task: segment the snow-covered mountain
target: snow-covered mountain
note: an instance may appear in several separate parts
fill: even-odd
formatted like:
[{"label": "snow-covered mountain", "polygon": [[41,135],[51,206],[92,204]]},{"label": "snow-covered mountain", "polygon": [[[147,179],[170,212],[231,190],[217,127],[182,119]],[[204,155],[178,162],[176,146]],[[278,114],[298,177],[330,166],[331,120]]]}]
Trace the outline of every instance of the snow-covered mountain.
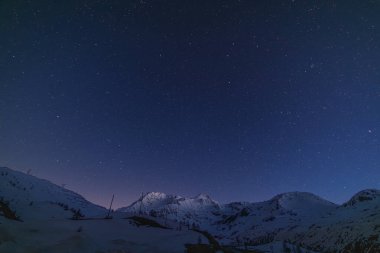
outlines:
[{"label": "snow-covered mountain", "polygon": [[303,230],[309,226],[316,219],[328,212],[333,210],[338,206],[328,201],[324,200],[317,196],[309,193],[299,192],[292,192],[278,195],[267,201],[256,203],[234,203],[225,205],[220,214],[221,218],[216,224],[214,232],[216,237],[228,243],[238,243],[243,241],[252,244],[257,244],[266,243],[278,239],[285,240],[291,231]]},{"label": "snow-covered mountain", "polygon": [[380,198],[380,190],[372,189],[368,189],[359,192],[352,197],[349,201],[343,204],[344,207],[350,206],[361,205],[360,203],[376,200],[376,199]]},{"label": "snow-covered mountain", "polygon": [[[110,225],[103,224],[110,235],[115,231],[132,230],[143,235],[146,228],[132,228],[130,223],[118,218],[135,215],[154,220],[161,224],[174,229],[167,233],[168,237],[182,234],[185,239],[177,245],[180,252],[184,246],[183,242],[195,242],[199,234],[191,232],[187,228],[206,231],[221,243],[238,247],[250,247],[260,249],[282,248],[285,243],[296,249],[300,246],[318,252],[380,252],[380,190],[370,189],[358,193],[345,203],[341,205],[337,205],[310,193],[300,192],[293,192],[280,194],[269,200],[257,203],[237,202],[226,204],[220,204],[204,194],[189,198],[161,193],[153,192],[145,194],[130,206],[120,209],[114,214],[115,218]],[[67,220],[78,212],[87,217],[104,217],[107,212],[104,208],[91,203],[78,194],[47,181],[30,175],[0,166],[0,219],[6,230],[0,230],[0,238],[11,231],[15,238],[19,236],[18,229],[17,221],[10,221],[1,216],[11,215],[24,221],[25,226],[38,227],[42,224],[54,223],[60,229],[66,230],[66,226],[70,228],[68,232],[78,223],[71,223]],[[78,221],[89,227],[95,226],[89,221]],[[99,235],[90,232],[86,238],[95,238]],[[42,228],[31,228],[31,232]],[[44,227],[45,231],[50,231],[48,227]],[[48,219],[48,223],[40,221]],[[136,237],[132,243],[140,239]],[[11,239],[9,243],[15,246]],[[107,242],[105,247],[111,247]],[[82,231],[81,225],[77,230]],[[114,233],[115,238],[120,235]],[[25,238],[32,236],[28,234]]]},{"label": "snow-covered mountain", "polygon": [[380,230],[380,190],[365,190],[352,197],[349,201],[342,205],[337,205],[310,193],[300,192],[291,192],[278,195],[267,201],[257,203],[237,202],[220,205],[205,194],[191,198],[187,198],[159,193],[148,193],[128,207],[119,209],[119,211],[138,214],[150,215],[167,219],[191,226],[195,224],[196,228],[209,231],[214,237],[224,244],[237,245],[245,244],[252,245],[259,245],[282,241],[286,241],[322,252],[331,251],[341,252],[345,249],[365,247],[364,248],[380,249],[380,242],[379,238]]},{"label": "snow-covered mountain", "polygon": [[119,211],[128,212],[145,211],[150,210],[165,209],[169,210],[170,208],[175,209],[172,211],[187,210],[199,210],[211,208],[219,208],[219,204],[215,201],[211,199],[208,195],[204,194],[200,194],[195,197],[191,198],[185,198],[175,195],[168,195],[163,193],[155,192],[149,192],[133,203],[129,206],[124,208],[120,208]]},{"label": "snow-covered mountain", "polygon": [[306,244],[314,248],[331,251],[338,250],[342,252],[380,252],[380,190],[368,189],[355,194],[351,199],[331,212],[327,213],[319,219],[314,222],[297,240],[301,240]]},{"label": "snow-covered mountain", "polygon": [[73,217],[74,213],[89,217],[100,216],[105,216],[106,212],[106,209],[91,203],[75,192],[71,191],[56,185],[46,180],[40,179],[36,177],[4,167],[0,167],[0,203],[6,204],[21,220],[32,219],[44,219],[64,217],[67,218]]},{"label": "snow-covered mountain", "polygon": [[176,221],[182,225],[189,226],[193,226],[197,227],[201,224],[205,225],[213,221],[209,219],[212,218],[212,213],[219,211],[220,205],[205,194],[200,194],[191,198],[186,198],[175,195],[169,195],[157,192],[150,192],[142,196],[136,201],[130,205],[130,206],[118,209],[117,211],[133,214],[143,214]]}]

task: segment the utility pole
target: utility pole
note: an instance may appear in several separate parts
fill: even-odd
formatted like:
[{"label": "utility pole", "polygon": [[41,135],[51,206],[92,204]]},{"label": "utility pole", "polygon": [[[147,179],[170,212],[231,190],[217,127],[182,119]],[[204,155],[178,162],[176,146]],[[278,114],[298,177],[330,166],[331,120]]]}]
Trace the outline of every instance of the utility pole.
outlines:
[{"label": "utility pole", "polygon": [[110,214],[111,210],[114,198],[114,194],[113,193],[110,205],[107,216],[105,217],[108,219],[112,218],[110,216]]}]

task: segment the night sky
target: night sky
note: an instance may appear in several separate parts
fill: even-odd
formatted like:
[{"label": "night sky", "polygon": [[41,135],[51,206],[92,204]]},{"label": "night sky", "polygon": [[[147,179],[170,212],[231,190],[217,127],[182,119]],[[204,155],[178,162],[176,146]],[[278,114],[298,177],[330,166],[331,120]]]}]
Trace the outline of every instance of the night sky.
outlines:
[{"label": "night sky", "polygon": [[187,1],[82,1],[2,0],[0,4],[0,165],[23,171],[31,170],[31,174],[51,181],[81,194],[96,203],[106,206],[114,192],[116,207],[128,205],[144,192],[155,191],[190,196],[203,192],[222,203],[239,200],[252,201],[266,200],[278,193],[297,190],[311,192],[338,203],[348,200],[354,193],[367,188],[380,188],[380,1]]}]

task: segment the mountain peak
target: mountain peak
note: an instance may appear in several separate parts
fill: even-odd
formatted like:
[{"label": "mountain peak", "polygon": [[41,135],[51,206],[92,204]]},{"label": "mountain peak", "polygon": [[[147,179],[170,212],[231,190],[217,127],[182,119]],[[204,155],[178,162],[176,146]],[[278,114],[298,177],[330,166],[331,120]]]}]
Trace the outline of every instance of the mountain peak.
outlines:
[{"label": "mountain peak", "polygon": [[150,199],[162,199],[167,197],[168,196],[164,193],[160,192],[147,192],[149,193],[142,194],[141,198],[140,199],[140,200],[147,199],[147,198]]},{"label": "mountain peak", "polygon": [[[316,207],[312,211],[324,212],[325,210],[337,207],[337,205],[318,196],[314,194],[307,192],[300,192],[296,191],[294,192],[290,192],[284,193],[277,195],[270,200],[270,202],[276,205],[276,208],[283,208],[289,210],[305,212],[306,213],[311,211],[309,207]],[[306,207],[309,210],[305,210]]]},{"label": "mountain peak", "polygon": [[193,198],[200,199],[210,199],[211,200],[210,196],[209,195],[204,193],[201,193],[197,195]]},{"label": "mountain peak", "polygon": [[292,192],[288,192],[279,194],[273,197],[271,200],[283,201],[288,200],[286,201],[297,200],[323,200],[323,199],[316,195],[308,192],[303,192],[296,191]]},{"label": "mountain peak", "polygon": [[203,204],[215,206],[219,206],[219,203],[211,198],[208,194],[202,193],[200,194],[199,194],[193,198],[190,198],[191,201],[191,199],[193,200],[200,203],[201,204]]},{"label": "mountain peak", "polygon": [[375,199],[380,199],[380,190],[374,189],[365,189],[367,190],[363,190],[355,194],[350,200],[343,204],[343,206],[353,206],[361,202],[371,201]]}]

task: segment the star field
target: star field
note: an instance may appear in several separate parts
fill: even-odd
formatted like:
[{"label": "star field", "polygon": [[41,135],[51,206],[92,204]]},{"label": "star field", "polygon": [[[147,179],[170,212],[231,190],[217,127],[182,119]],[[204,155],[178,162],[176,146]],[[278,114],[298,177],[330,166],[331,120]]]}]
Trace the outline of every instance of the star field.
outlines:
[{"label": "star field", "polygon": [[221,202],[237,200],[262,201],[282,192],[299,190],[311,192],[338,203],[345,201],[358,191],[367,188],[380,188],[380,112],[380,4],[376,1],[205,1],[9,1],[0,2],[0,164],[44,178],[80,193],[90,200],[105,206],[114,192],[117,206],[127,205],[143,192],[158,191],[188,196],[204,192]]}]

